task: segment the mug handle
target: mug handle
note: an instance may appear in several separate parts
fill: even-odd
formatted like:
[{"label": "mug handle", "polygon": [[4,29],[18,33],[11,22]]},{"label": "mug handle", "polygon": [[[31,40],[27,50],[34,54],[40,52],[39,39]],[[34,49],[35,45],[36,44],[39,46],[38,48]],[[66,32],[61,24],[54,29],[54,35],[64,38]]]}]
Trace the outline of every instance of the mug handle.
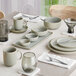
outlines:
[{"label": "mug handle", "polygon": [[23,22],[24,27],[27,26],[27,22],[29,21],[24,20],[24,24]]},{"label": "mug handle", "polygon": [[19,56],[18,60],[21,60],[22,56],[22,53],[18,50],[16,51],[20,53],[20,58]]},{"label": "mug handle", "polygon": [[43,21],[45,21],[45,19],[39,18]]}]

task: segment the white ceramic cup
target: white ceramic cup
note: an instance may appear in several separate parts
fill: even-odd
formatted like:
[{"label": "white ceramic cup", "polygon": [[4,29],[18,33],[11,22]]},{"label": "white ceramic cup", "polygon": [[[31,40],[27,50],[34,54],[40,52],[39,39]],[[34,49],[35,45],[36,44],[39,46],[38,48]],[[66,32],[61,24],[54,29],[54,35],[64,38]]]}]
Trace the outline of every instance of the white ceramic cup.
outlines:
[{"label": "white ceramic cup", "polygon": [[[18,59],[18,60],[22,58],[22,53],[16,49],[15,47],[12,47],[12,46],[7,47],[3,50],[3,60],[4,60],[4,65],[6,65],[6,66],[10,67],[16,64]],[[20,55],[19,58],[18,58],[18,55],[20,53]],[[20,52],[18,53],[18,52]]]},{"label": "white ceramic cup", "polygon": [[14,25],[14,29],[17,30],[22,30],[23,29],[26,24],[27,26],[27,21],[22,18],[13,18]]}]

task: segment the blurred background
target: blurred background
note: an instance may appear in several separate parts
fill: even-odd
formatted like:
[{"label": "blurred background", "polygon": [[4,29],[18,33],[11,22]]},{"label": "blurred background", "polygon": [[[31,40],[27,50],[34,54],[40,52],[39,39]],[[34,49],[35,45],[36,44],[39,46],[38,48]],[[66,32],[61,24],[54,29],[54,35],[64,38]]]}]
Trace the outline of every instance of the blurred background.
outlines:
[{"label": "blurred background", "polygon": [[68,5],[72,6],[76,6],[76,0],[0,0],[0,10],[2,10],[6,15],[12,12],[17,11],[22,12],[27,14],[38,15],[49,16],[48,10],[51,5],[57,4]]}]

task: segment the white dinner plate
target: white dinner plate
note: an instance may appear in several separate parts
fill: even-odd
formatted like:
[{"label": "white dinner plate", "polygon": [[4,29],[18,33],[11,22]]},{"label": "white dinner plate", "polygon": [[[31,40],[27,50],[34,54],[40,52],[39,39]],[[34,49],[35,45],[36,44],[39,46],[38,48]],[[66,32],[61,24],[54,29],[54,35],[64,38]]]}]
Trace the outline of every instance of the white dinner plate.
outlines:
[{"label": "white dinner plate", "polygon": [[48,48],[52,51],[56,53],[63,54],[75,54],[76,52],[76,51],[70,52],[66,52],[59,50],[55,49],[50,45],[48,43]]},{"label": "white dinner plate", "polygon": [[67,48],[76,48],[76,39],[75,38],[67,37],[62,37],[58,39],[57,38],[57,42],[59,46]]},{"label": "white dinner plate", "polygon": [[48,43],[52,46],[52,47],[58,50],[65,51],[63,52],[69,51],[67,52],[72,51],[70,52],[75,51],[76,51],[76,48],[66,48],[62,47],[57,44],[57,39],[59,38],[55,38],[53,39]]}]

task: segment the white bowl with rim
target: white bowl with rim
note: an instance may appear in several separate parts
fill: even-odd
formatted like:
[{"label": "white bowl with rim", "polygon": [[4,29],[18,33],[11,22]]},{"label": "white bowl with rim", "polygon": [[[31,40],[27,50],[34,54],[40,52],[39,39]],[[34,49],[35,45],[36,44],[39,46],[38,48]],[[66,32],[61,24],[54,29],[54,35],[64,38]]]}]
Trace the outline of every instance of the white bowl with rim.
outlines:
[{"label": "white bowl with rim", "polygon": [[22,39],[19,41],[22,46],[29,46],[31,42],[30,41],[29,39]]},{"label": "white bowl with rim", "polygon": [[44,20],[42,19],[44,22],[44,26],[48,29],[53,30],[58,29],[61,25],[61,19],[56,17],[50,17],[46,18]]},{"label": "white bowl with rim", "polygon": [[40,36],[43,36],[47,34],[48,32],[47,28],[43,27],[36,29],[31,30],[36,33]]},{"label": "white bowl with rim", "polygon": [[38,40],[39,36],[35,33],[29,32],[31,33],[29,33],[24,36],[30,40],[30,41],[34,41]]}]

